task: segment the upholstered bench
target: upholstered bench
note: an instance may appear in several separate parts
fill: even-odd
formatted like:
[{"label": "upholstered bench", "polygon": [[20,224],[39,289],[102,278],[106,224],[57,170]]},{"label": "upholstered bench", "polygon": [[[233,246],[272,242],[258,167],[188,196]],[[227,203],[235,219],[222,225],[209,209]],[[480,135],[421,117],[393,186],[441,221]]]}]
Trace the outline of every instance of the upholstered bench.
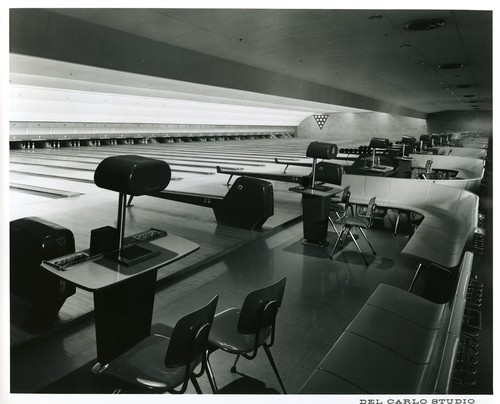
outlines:
[{"label": "upholstered bench", "polygon": [[428,394],[436,392],[445,393],[449,390],[453,368],[455,362],[473,255],[466,251],[459,270],[459,275],[456,291],[447,303],[438,304],[410,292],[385,284],[379,286],[315,370],[299,392],[303,394],[358,394],[362,393],[391,394]]}]

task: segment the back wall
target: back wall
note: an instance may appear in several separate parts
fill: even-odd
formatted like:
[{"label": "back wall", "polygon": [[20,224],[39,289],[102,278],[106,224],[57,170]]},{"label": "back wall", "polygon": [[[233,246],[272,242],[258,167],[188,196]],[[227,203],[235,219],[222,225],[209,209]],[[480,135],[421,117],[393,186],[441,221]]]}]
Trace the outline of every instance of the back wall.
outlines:
[{"label": "back wall", "polygon": [[457,132],[468,132],[475,133],[481,136],[491,137],[493,132],[493,118],[492,111],[446,111],[444,112],[429,114],[427,119],[429,131],[433,133],[436,133],[444,131]]},{"label": "back wall", "polygon": [[427,123],[425,119],[417,118],[374,112],[367,112],[365,113],[335,113],[327,114],[328,117],[322,129],[320,129],[313,115],[309,116],[300,123],[297,129],[297,137],[316,139],[322,141],[341,141],[345,144],[353,143],[357,145],[367,143],[373,137],[378,137],[387,138],[391,140],[400,140],[404,134],[419,138],[421,134],[428,134]]}]

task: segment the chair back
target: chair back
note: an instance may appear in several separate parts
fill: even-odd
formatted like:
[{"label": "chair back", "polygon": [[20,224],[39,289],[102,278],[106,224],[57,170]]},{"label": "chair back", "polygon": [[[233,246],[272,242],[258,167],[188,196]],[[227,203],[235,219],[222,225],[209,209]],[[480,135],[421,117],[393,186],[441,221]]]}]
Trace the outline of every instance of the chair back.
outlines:
[{"label": "chair back", "polygon": [[401,142],[402,143],[408,145],[414,145],[416,142],[416,138],[414,136],[404,135],[403,136]]},{"label": "chair back", "polygon": [[321,162],[316,165],[316,180],[318,181],[325,182],[331,184],[337,185],[341,185],[342,181],[343,168],[342,165],[331,163],[325,162]]},{"label": "chair back", "polygon": [[373,222],[373,218],[376,210],[377,205],[376,204],[376,197],[372,197],[369,201],[365,215],[365,217],[368,221],[370,227],[371,226]]},{"label": "chair back", "polygon": [[341,199],[341,202],[347,204],[349,203],[351,193],[350,190],[350,185],[344,188]]},{"label": "chair back", "polygon": [[376,137],[374,137],[370,140],[369,147],[372,148],[380,148],[384,149],[389,147],[390,143],[389,139]]},{"label": "chair back", "polygon": [[218,299],[216,295],[207,305],[185,316],[178,321],[174,328],[171,339],[165,358],[165,366],[169,368],[173,368],[187,365],[201,357],[206,352],[209,333],[212,325]]},{"label": "chair back", "polygon": [[240,314],[238,324],[238,332],[241,334],[258,334],[260,330],[270,326],[274,326],[277,313],[282,301],[286,282],[286,278],[282,278],[281,280],[272,285],[252,292],[245,298]]}]

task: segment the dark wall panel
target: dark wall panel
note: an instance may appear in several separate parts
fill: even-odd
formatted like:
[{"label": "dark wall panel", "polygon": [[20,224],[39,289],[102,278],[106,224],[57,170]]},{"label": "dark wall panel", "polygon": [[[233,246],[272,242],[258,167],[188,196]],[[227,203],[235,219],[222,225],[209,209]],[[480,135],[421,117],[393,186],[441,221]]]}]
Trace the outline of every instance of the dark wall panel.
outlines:
[{"label": "dark wall panel", "polygon": [[448,111],[439,113],[429,114],[427,121],[428,127],[430,132],[452,131],[453,132],[468,132],[477,133],[482,135],[491,137],[493,133],[493,116],[492,111]]},{"label": "dark wall panel", "polygon": [[106,31],[107,30],[103,27],[56,14],[50,14],[48,27],[46,37],[46,51],[50,58],[57,59],[64,58],[65,61],[82,64],[99,65],[102,55],[102,46]]},{"label": "dark wall panel", "polygon": [[149,75],[159,76],[158,67],[149,60],[149,56],[151,44],[136,36],[109,29],[107,29],[106,36],[102,48],[102,57],[100,65],[102,67],[118,70]]},{"label": "dark wall panel", "polygon": [[10,9],[10,52],[29,55],[90,65],[99,65],[102,52],[102,46],[106,28],[53,13],[40,9]]},{"label": "dark wall panel", "polygon": [[43,56],[47,54],[46,45],[46,33],[49,22],[49,13],[43,10],[37,9],[10,9],[10,31],[9,35],[10,43],[10,52],[25,54],[29,54],[35,56]]}]

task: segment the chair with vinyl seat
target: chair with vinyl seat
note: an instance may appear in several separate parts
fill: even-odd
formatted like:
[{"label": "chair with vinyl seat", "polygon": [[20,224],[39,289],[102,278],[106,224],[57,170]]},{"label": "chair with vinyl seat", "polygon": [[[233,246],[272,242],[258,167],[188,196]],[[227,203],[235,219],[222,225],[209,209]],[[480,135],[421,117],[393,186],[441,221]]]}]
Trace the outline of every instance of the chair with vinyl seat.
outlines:
[{"label": "chair with vinyl seat", "polygon": [[[181,318],[176,324],[170,337],[156,334],[150,335],[100,369],[98,375],[112,379],[118,382],[118,389],[114,392],[125,391],[137,391],[157,393],[163,393],[167,392],[181,394],[185,392],[190,380],[198,394],[202,393],[196,378],[202,377],[206,370],[206,357],[208,338],[215,314],[218,296],[215,296],[207,305]],[[196,372],[197,367],[201,368]]]},{"label": "chair with vinyl seat", "polygon": [[[286,280],[284,277],[277,282],[269,286],[253,291],[247,295],[241,308],[230,308],[216,315],[209,337],[209,355],[219,349],[237,356],[231,370],[234,374],[236,370],[236,365],[241,355],[248,360],[255,359],[258,349],[262,346],[267,356],[280,385],[286,395],[286,391],[269,348],[274,344],[276,319],[283,297]],[[214,393],[218,392],[217,385],[215,381],[208,357],[207,358],[207,368]]]},{"label": "chair with vinyl seat", "polygon": [[369,264],[351,231],[352,228],[358,228],[370,247],[374,255],[377,255],[372,245],[369,241],[363,229],[367,229],[371,227],[376,208],[376,197],[372,197],[369,201],[365,215],[352,216],[345,216],[333,221],[334,223],[342,226],[342,229],[330,254],[330,259],[332,259],[338,245],[342,241],[348,236],[350,236],[359,252],[362,256],[367,266]]},{"label": "chair with vinyl seat", "polygon": [[[346,186],[343,191],[340,200],[331,200],[329,207],[330,212],[336,213],[337,219],[341,219],[342,217],[346,216],[350,206],[352,216],[354,216],[353,208],[349,201],[351,193],[350,190],[350,186]],[[334,221],[329,216],[329,221],[338,236],[340,234],[334,224]]]}]

